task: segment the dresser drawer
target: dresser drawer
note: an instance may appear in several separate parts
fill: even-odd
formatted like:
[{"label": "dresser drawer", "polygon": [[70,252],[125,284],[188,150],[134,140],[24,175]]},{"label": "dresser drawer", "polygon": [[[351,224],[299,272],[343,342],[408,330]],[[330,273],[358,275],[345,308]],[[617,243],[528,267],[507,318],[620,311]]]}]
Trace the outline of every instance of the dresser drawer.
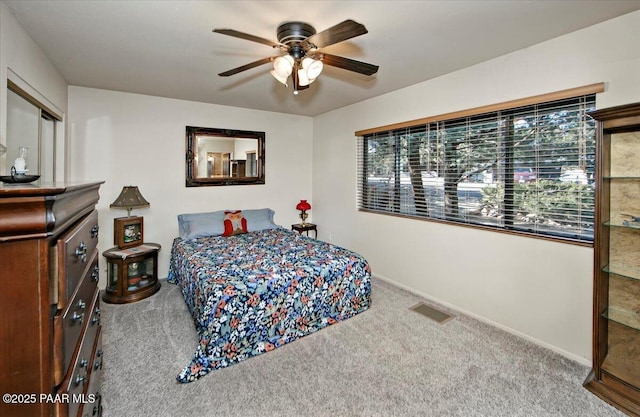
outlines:
[{"label": "dresser drawer", "polygon": [[[57,297],[56,301],[59,309],[65,309],[74,292],[79,281],[84,275],[88,265],[91,261],[91,256],[96,249],[98,241],[98,215],[97,211],[93,211],[68,232],[59,239],[55,247],[55,251],[57,270],[57,277],[53,278],[57,285],[57,291],[54,291],[54,297]],[[90,272],[95,276],[96,283],[98,279],[98,266]]]},{"label": "dresser drawer", "polygon": [[[65,311],[55,316],[54,321],[54,381],[56,385],[68,374],[68,369],[81,336],[84,334],[84,338],[95,339],[95,334],[100,322],[99,291],[89,272],[81,282],[76,293]],[[97,251],[94,260],[97,264]]]},{"label": "dresser drawer", "polygon": [[102,336],[99,328],[96,340],[93,355],[90,364],[91,371],[89,377],[89,381],[85,398],[85,403],[81,405],[80,413],[79,416],[86,417],[99,417],[102,413],[101,396],[102,369],[103,363]]},{"label": "dresser drawer", "polygon": [[[57,417],[73,417],[77,416],[84,401],[88,401],[86,394],[90,379],[92,358],[100,328],[99,321],[92,324],[90,320],[80,342],[76,355],[73,358],[71,366],[57,393],[59,395],[68,394],[70,400],[66,403],[58,405],[57,412]],[[99,293],[97,290],[95,295],[96,301]]]}]

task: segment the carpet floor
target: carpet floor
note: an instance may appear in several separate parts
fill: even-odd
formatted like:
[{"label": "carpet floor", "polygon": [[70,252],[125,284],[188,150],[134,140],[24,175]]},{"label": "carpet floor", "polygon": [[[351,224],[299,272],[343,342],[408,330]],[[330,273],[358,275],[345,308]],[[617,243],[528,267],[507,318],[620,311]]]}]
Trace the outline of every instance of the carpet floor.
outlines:
[{"label": "carpet floor", "polygon": [[[270,352],[209,374],[196,382],[180,385],[174,378],[190,361],[197,345],[197,334],[178,287],[164,282],[160,291],[152,297],[127,305],[102,304],[104,364],[102,390],[105,417],[258,416],[413,416],[562,417],[620,417],[624,415],[583,388],[582,383],[590,369],[556,353],[467,316],[450,311],[387,283],[374,279],[370,309],[348,320],[336,324]],[[441,325],[409,309],[421,301],[456,316]]]}]

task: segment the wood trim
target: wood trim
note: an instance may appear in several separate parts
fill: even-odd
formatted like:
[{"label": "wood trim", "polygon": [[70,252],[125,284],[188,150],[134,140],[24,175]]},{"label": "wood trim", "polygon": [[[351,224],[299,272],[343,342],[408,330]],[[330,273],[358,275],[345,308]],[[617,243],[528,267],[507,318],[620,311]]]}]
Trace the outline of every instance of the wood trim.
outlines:
[{"label": "wood trim", "polygon": [[56,120],[62,123],[62,117],[59,112],[53,109],[49,106],[41,102],[11,80],[7,78],[7,85],[8,89],[12,91],[30,103],[37,107],[41,110],[45,112]]},{"label": "wood trim", "polygon": [[589,94],[601,93],[605,91],[605,84],[602,82],[584,86],[538,95],[470,109],[447,113],[414,120],[387,125],[358,131],[355,132],[355,136],[362,136],[387,131],[440,121],[453,119],[491,112],[496,111],[520,107],[558,100],[576,97]]},{"label": "wood trim", "polygon": [[609,131],[615,131],[620,129],[637,130],[637,128],[640,124],[640,103],[634,103],[598,110],[589,113],[595,119],[602,122],[603,129]]}]

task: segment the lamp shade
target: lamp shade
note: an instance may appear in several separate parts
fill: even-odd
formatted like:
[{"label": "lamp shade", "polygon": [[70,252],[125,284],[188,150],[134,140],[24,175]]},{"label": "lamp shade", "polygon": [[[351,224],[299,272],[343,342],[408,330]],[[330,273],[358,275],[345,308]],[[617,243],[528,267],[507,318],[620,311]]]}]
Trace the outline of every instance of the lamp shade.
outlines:
[{"label": "lamp shade", "polygon": [[311,209],[311,205],[306,201],[308,200],[302,200],[297,204],[296,209],[299,210],[305,211]]},{"label": "lamp shade", "polygon": [[277,72],[274,70],[273,70],[269,73],[271,73],[273,77],[281,83],[287,86],[288,75],[286,76],[282,76]]},{"label": "lamp shade", "polygon": [[277,58],[273,61],[273,68],[276,73],[280,76],[284,78],[288,77],[292,72],[294,64],[294,59],[289,55],[284,55],[286,56],[281,56]]},{"label": "lamp shade", "polygon": [[311,82],[311,80],[307,77],[307,73],[303,69],[299,69],[301,70],[298,70],[298,78],[299,86],[306,86],[310,84]]},{"label": "lamp shade", "polygon": [[137,186],[124,186],[120,194],[116,199],[110,206],[110,208],[122,209],[126,209],[128,213],[127,215],[130,216],[131,210],[135,208],[146,208],[150,206],[150,204],[141,194]]},{"label": "lamp shade", "polygon": [[302,65],[306,72],[307,76],[310,80],[315,80],[319,76],[323,69],[323,65],[322,61],[313,59],[309,57],[303,58]]}]

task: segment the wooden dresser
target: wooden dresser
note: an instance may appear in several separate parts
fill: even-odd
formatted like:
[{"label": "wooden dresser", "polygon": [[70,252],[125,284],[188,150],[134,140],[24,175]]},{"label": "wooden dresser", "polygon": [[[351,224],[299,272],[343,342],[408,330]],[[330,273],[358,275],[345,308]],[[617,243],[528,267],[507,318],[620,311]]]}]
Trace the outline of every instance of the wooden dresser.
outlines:
[{"label": "wooden dresser", "polygon": [[100,388],[102,360],[100,313],[98,282],[98,216],[95,207],[99,199],[100,182],[79,184],[0,185],[0,392],[3,396],[0,406],[0,416],[69,416],[98,416],[102,413]]}]

